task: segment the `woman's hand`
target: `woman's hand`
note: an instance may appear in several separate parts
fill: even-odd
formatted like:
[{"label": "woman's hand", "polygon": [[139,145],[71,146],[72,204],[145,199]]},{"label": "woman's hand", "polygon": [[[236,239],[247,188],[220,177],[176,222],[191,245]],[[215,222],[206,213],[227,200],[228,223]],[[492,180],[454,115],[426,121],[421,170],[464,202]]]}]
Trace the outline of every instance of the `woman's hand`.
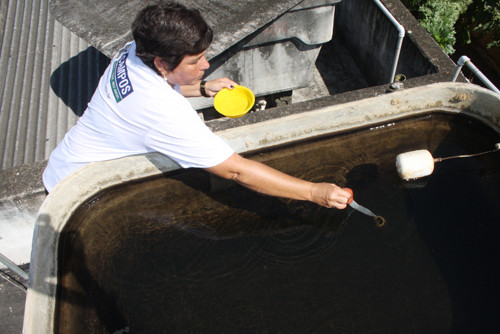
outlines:
[{"label": "woman's hand", "polygon": [[338,209],[345,209],[352,195],[347,191],[334,184],[328,183],[314,183],[312,190],[312,201],[317,204],[326,207],[330,208],[334,207]]},{"label": "woman's hand", "polygon": [[[216,95],[218,91],[222,90],[224,88],[233,89],[237,84],[237,83],[228,78],[224,77],[222,78],[216,79],[205,82],[205,91],[208,96],[212,97]],[[185,97],[198,97],[202,96],[200,88],[201,80],[190,85],[184,85],[180,86],[181,94]]]},{"label": "woman's hand", "polygon": [[222,90],[224,88],[233,89],[237,84],[237,83],[226,77],[222,77],[224,78],[220,78],[212,80],[206,82],[205,87],[206,94],[212,97],[216,95],[218,91]]}]

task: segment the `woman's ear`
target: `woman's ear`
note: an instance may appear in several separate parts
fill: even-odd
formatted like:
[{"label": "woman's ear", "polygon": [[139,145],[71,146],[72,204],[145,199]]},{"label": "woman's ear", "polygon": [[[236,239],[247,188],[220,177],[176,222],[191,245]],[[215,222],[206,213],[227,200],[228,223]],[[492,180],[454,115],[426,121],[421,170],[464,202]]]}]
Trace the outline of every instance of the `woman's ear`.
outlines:
[{"label": "woman's ear", "polygon": [[163,59],[160,57],[155,57],[154,60],[154,64],[156,68],[161,74],[165,78],[168,71],[165,64],[164,63]]}]

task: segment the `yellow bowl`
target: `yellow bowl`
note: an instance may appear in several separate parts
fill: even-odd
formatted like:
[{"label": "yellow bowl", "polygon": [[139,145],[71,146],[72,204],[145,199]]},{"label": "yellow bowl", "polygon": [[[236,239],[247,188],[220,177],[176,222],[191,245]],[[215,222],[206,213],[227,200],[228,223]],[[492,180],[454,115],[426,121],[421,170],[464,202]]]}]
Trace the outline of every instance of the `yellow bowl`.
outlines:
[{"label": "yellow bowl", "polygon": [[223,115],[227,117],[235,118],[240,117],[246,114],[253,106],[255,102],[255,97],[252,91],[246,87],[238,85],[231,89],[224,88],[215,95],[214,102],[214,106],[217,111]]}]

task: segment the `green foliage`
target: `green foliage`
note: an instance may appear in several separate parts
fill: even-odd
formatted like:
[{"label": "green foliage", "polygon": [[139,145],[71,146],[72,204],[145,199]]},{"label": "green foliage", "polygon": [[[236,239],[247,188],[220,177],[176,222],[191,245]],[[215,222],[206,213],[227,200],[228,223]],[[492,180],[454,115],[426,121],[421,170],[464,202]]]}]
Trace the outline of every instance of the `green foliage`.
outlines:
[{"label": "green foliage", "polygon": [[416,18],[420,20],[422,18],[419,12],[419,8],[428,1],[426,0],[402,0],[402,2],[405,6]]},{"label": "green foliage", "polygon": [[471,41],[471,34],[475,33],[479,35],[489,35],[489,42],[486,48],[500,47],[500,0],[474,0],[472,3],[461,16],[457,26],[457,37],[462,44],[469,44]]},{"label": "green foliage", "polygon": [[419,11],[423,18],[420,21],[421,24],[434,38],[447,54],[453,54],[455,50],[454,47],[456,41],[455,34],[455,25],[459,18],[461,13],[465,12],[472,0],[428,0],[419,7]]},{"label": "green foliage", "polygon": [[483,36],[487,36],[488,43],[487,48],[500,47],[500,0],[402,0],[403,3],[443,48],[448,54],[452,53],[455,44],[465,45],[470,44],[472,35],[476,35],[476,38]]}]

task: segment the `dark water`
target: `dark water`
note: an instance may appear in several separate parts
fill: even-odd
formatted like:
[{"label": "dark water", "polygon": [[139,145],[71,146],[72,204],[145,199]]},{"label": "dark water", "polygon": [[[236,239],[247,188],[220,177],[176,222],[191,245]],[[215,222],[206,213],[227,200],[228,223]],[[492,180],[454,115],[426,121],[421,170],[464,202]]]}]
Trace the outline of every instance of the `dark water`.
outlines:
[{"label": "dark water", "polygon": [[233,333],[237,332],[290,333],[483,333],[498,329],[499,292],[500,154],[440,162],[430,177],[410,183],[399,180],[393,163],[397,154],[417,149],[429,149],[435,157],[474,153],[492,149],[500,136],[477,121],[463,117],[435,113],[427,116],[260,153],[251,157],[291,174],[315,181],[330,181],[353,189],[357,201],[386,219],[386,225],[378,228],[372,219],[350,209],[338,210],[321,208],[312,204],[263,196],[226,182],[214,179],[201,170],[188,170],[107,190],[81,207],[63,231],[59,253],[61,270],[56,321],[58,331],[64,333],[105,333],[126,330],[132,333]]}]

